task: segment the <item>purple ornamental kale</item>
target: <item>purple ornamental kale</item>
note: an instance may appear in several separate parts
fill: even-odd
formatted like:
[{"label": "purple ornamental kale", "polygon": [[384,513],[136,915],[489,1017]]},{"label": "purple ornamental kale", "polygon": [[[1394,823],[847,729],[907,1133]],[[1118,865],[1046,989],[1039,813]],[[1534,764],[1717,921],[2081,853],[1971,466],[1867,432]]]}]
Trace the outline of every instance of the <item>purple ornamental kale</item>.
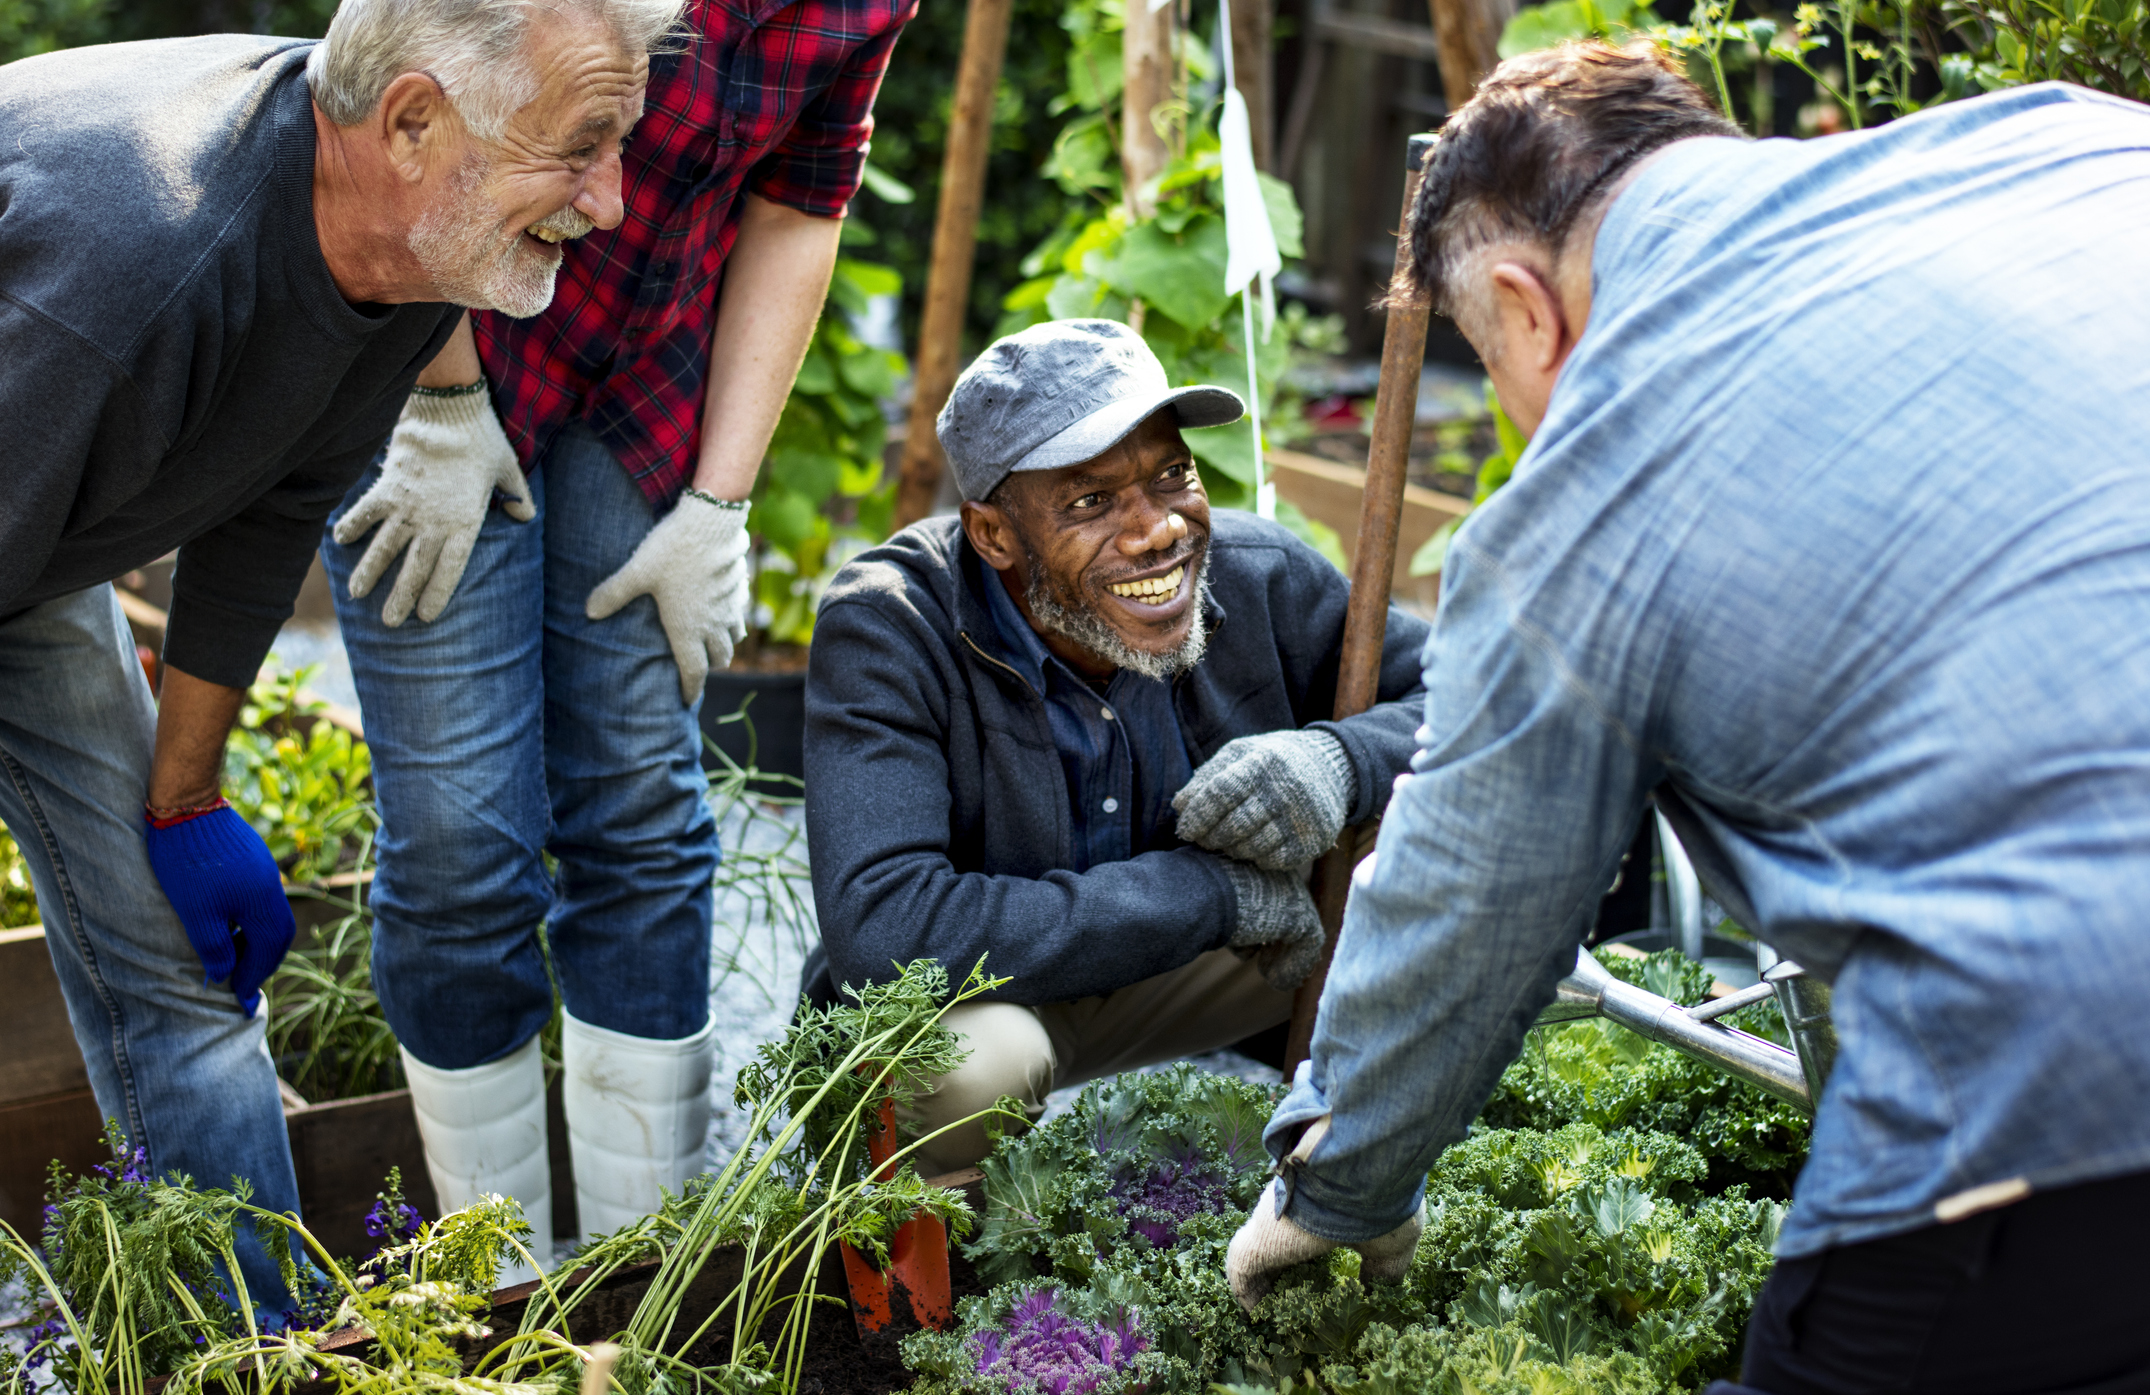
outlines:
[{"label": "purple ornamental kale", "polygon": [[1170,1248],[1177,1243],[1180,1226],[1195,1215],[1226,1211],[1229,1198],[1228,1185],[1224,1178],[1204,1165],[1199,1153],[1191,1147],[1179,1156],[1159,1163],[1145,1173],[1126,1176],[1115,1183],[1111,1191],[1131,1229],[1160,1250]]},{"label": "purple ornamental kale", "polygon": [[1113,1320],[1097,1323],[1077,1322],[1059,1311],[1057,1289],[1047,1285],[1024,1294],[1009,1314],[1005,1331],[981,1332],[973,1337],[977,1373],[987,1389],[1021,1392],[1036,1391],[1044,1395],[1089,1395],[1126,1370],[1149,1344],[1131,1311],[1122,1310]]}]

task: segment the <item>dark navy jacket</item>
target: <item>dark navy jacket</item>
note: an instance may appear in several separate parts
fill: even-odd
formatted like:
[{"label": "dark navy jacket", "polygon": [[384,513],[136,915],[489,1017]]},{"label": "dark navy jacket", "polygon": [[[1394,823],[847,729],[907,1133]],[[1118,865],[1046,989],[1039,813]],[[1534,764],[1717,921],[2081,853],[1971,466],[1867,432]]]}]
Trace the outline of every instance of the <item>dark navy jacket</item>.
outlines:
[{"label": "dark navy jacket", "polygon": [[[1182,844],[1074,873],[1068,790],[1044,703],[1003,651],[987,611],[984,586],[1000,584],[971,548],[953,516],[917,523],[841,569],[820,603],[806,693],[806,815],[823,949],[807,962],[803,990],[818,1003],[832,999],[833,985],[887,979],[894,964],[936,957],[958,981],[983,955],[990,973],[1013,978],[995,997],[1028,1005],[1097,996],[1174,969],[1227,942],[1237,909],[1220,857]],[[1422,714],[1421,656],[1429,633],[1426,622],[1390,608],[1377,706],[1354,719],[1330,722],[1349,584],[1326,559],[1282,528],[1237,511],[1217,510],[1207,559],[1212,637],[1204,661],[1174,682],[1173,701],[1190,761],[1197,767],[1236,736],[1312,726],[1338,737],[1357,773],[1349,819],[1358,823],[1381,812],[1395,776],[1406,770]]]}]

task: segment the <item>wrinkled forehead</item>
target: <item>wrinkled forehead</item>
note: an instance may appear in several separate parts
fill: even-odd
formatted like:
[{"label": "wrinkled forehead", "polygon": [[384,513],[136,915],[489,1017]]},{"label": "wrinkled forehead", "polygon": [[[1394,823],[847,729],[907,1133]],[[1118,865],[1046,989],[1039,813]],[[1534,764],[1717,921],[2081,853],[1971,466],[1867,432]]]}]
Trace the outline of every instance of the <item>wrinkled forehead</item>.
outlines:
[{"label": "wrinkled forehead", "polygon": [[649,55],[631,50],[611,28],[593,16],[572,12],[555,12],[532,23],[526,42],[526,56],[540,74],[539,92],[517,112],[512,123],[527,137],[566,150],[626,133],[642,115],[649,73]]}]

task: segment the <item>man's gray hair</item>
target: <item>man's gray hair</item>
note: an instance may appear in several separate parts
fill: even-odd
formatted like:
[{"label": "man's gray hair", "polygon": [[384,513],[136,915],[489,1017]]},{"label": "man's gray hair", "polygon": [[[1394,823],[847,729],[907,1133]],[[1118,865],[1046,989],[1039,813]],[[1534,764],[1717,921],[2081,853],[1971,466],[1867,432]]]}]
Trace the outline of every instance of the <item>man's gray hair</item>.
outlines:
[{"label": "man's gray hair", "polygon": [[373,112],[389,85],[404,72],[423,72],[436,79],[474,135],[489,142],[501,139],[513,114],[536,95],[541,77],[519,54],[532,21],[544,13],[579,14],[602,21],[629,53],[656,51],[676,34],[685,0],[342,0],[324,40],[309,57],[308,76],[313,98],[328,119],[340,126],[357,126]]}]

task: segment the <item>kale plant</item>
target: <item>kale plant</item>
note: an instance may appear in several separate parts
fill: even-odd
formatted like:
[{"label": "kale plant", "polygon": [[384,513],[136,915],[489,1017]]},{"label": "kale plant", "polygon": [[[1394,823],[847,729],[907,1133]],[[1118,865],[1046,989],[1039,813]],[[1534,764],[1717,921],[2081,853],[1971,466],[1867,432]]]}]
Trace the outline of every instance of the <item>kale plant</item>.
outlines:
[{"label": "kale plant", "polygon": [[1028,1279],[1047,1268],[1084,1283],[1101,1254],[1164,1255],[1176,1249],[1194,1218],[1245,1211],[1259,1194],[1270,1161],[1260,1135],[1282,1090],[1202,1072],[1184,1065],[1155,1075],[1125,1075],[1087,1088],[1068,1113],[1018,1140],[1003,1139],[983,1165],[988,1214],[980,1239],[967,1250],[989,1282]]},{"label": "kale plant", "polygon": [[1145,1316],[1147,1290],[1140,1280],[1115,1272],[1103,1272],[1086,1288],[1038,1282],[1004,1285],[986,1297],[961,1300],[956,1331],[918,1333],[904,1344],[905,1362],[924,1376],[909,1395],[1099,1395],[1155,1389],[1153,1362],[1143,1359],[1153,1346],[1152,1326]]},{"label": "kale plant", "polygon": [[[1740,1184],[1761,1195],[1787,1200],[1808,1149],[1810,1121],[1800,1110],[1706,1064],[1599,1018],[1534,1029],[1521,1054],[1502,1076],[1479,1121],[1482,1127],[1554,1130],[1578,1121],[1604,1129],[1640,1129],[1676,1135],[1697,1144],[1709,1163],[1704,1189],[1715,1193]],[[1612,975],[1684,1004],[1703,1002],[1711,982],[1709,971],[1672,949],[1641,959],[1601,952],[1597,957]],[[1719,1020],[1782,1045],[1790,1043],[1775,1003],[1765,1002]]]},{"label": "kale plant", "polygon": [[[1514,1395],[1570,1390],[1629,1395],[1692,1389],[1734,1370],[1737,1344],[1785,1208],[1715,1182],[1706,1151],[1672,1134],[1575,1122],[1552,1131],[1482,1128],[1446,1153],[1427,1179],[1426,1230],[1410,1273],[1401,1285],[1361,1285],[1358,1255],[1345,1248],[1287,1273],[1251,1316],[1239,1308],[1224,1279],[1225,1248],[1264,1185],[1267,1157],[1258,1140],[1276,1091],[1183,1068],[1155,1076],[1125,1076],[1090,1087],[1066,1116],[998,1145],[985,1165],[987,1208],[980,1239],[969,1250],[994,1292],[961,1303],[956,1331],[910,1338],[904,1358],[923,1378],[916,1395],[963,1395],[1021,1389],[1122,1391],[1332,1392],[1336,1395],[1394,1395],[1422,1391]],[[1119,1345],[1113,1371],[1089,1363],[1090,1339],[1119,1315],[1142,1342]]]},{"label": "kale plant", "polygon": [[1091,1395],[1125,1376],[1149,1343],[1132,1309],[1118,1305],[1106,1316],[1087,1322],[1063,1310],[1059,1291],[1050,1285],[1019,1293],[1002,1323],[983,1328],[970,1338],[974,1387],[982,1391],[1047,1392],[1051,1395]]}]

